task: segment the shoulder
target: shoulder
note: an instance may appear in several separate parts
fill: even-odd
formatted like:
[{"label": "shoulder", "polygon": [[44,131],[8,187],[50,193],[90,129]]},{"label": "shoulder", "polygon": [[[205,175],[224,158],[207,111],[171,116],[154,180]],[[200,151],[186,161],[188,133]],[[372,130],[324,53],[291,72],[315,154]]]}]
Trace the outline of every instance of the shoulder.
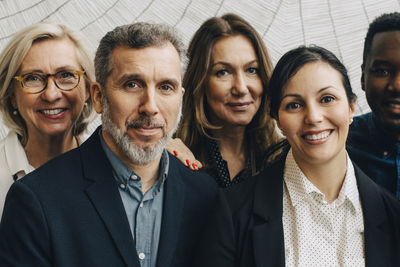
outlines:
[{"label": "shoulder", "polygon": [[169,160],[169,167],[168,176],[172,176],[174,180],[177,179],[187,187],[197,191],[199,190],[203,191],[204,190],[208,191],[215,193],[218,191],[218,187],[214,179],[209,175],[205,172],[201,170],[195,171],[182,164],[178,159],[169,153],[168,152]]},{"label": "shoulder", "polygon": [[355,117],[352,122],[349,129],[349,137],[350,139],[354,137],[354,138],[362,136],[366,136],[365,133],[368,132],[371,126],[372,118],[372,114],[371,112]]},{"label": "shoulder", "polygon": [[0,141],[0,179],[3,179],[5,174],[6,175],[5,179],[9,179],[11,176],[20,171],[24,171],[25,173],[29,173],[33,168],[29,164],[26,154],[23,147],[20,142],[17,135],[14,131],[10,131],[6,137]]},{"label": "shoulder", "polygon": [[355,117],[351,125],[350,126],[347,140],[346,144],[348,148],[348,151],[354,158],[353,154],[357,154],[356,157],[363,156],[364,151],[372,151],[376,149],[376,142],[375,138],[374,125],[372,117],[372,113],[368,113],[360,116]]},{"label": "shoulder", "polygon": [[[400,200],[396,198],[393,194],[384,188],[377,184],[369,177],[353,162],[355,172],[361,201],[364,208],[364,213],[369,212],[374,210],[382,212],[384,210],[386,210],[388,215],[396,217],[396,221],[400,223]],[[365,211],[368,209],[370,211]]]},{"label": "shoulder", "polygon": [[79,148],[72,150],[65,153],[52,159],[45,164],[18,180],[28,186],[33,190],[37,189],[41,191],[47,189],[54,189],[58,188],[58,190],[79,176],[80,176],[81,164],[81,156],[79,152]]}]

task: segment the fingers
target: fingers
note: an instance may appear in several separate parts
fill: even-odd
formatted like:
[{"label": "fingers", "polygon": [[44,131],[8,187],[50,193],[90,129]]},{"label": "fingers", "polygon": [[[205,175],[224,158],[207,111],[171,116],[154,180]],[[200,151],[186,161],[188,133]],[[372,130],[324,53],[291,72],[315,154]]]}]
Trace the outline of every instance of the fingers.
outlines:
[{"label": "fingers", "polygon": [[193,170],[198,170],[203,167],[202,166],[201,162],[197,160],[191,151],[179,138],[174,138],[176,139],[171,139],[167,145],[167,150],[180,160],[182,163],[188,167]]}]

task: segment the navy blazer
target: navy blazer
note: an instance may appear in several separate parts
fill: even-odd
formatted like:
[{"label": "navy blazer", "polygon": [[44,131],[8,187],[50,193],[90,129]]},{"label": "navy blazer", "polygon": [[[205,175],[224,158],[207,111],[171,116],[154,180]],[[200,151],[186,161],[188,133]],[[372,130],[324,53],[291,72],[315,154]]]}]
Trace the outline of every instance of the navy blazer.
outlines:
[{"label": "navy blazer", "polygon": [[[215,213],[210,217],[211,221],[205,231],[204,237],[200,243],[194,266],[209,267],[231,267],[235,266],[248,267],[272,267],[285,266],[284,243],[284,237],[282,220],[283,204],[283,173],[285,159],[281,160],[263,171],[258,176],[252,177],[242,183],[220,192]],[[364,218],[364,230],[366,266],[400,266],[400,202],[390,193],[378,186],[355,165],[354,165],[357,182]]]},{"label": "navy blazer", "polygon": [[[140,267],[140,265],[128,221],[116,182],[112,174],[112,168],[100,144],[98,128],[82,146],[55,158],[22,179],[14,183],[7,196],[0,228],[0,266],[78,266],[115,267],[119,266]],[[192,171],[170,155],[170,164],[167,178],[165,182],[162,221],[157,261],[157,266],[164,267],[190,266],[194,247],[210,211],[214,204],[218,190],[216,184],[212,178],[203,172]]]}]

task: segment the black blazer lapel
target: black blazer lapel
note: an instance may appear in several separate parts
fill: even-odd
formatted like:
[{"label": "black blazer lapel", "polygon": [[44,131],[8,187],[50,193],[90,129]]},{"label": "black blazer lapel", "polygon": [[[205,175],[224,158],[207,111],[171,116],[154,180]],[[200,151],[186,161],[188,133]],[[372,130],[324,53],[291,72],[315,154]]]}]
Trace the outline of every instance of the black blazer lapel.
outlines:
[{"label": "black blazer lapel", "polygon": [[391,249],[387,246],[391,246],[389,235],[390,235],[386,220],[388,217],[385,211],[386,210],[382,202],[382,198],[377,190],[377,185],[368,177],[353,163],[354,165],[358,188],[363,211],[364,221],[365,254],[366,256],[366,266],[390,266],[389,257],[388,253]]},{"label": "black blazer lapel", "polygon": [[185,196],[184,198],[185,191],[183,182],[180,180],[181,176],[177,168],[173,165],[173,161],[170,161],[168,176],[165,182],[164,193],[164,200],[163,213],[159,245],[158,249],[157,262],[157,267],[166,267],[171,266],[171,264],[178,241],[183,213],[184,202]]},{"label": "black blazer lapel", "polygon": [[254,211],[254,226],[252,230],[252,234],[254,251],[254,257],[257,267],[274,266],[285,266],[283,223],[282,225],[283,196],[283,168],[284,160],[283,160],[262,172],[259,175],[255,190],[253,207]]},{"label": "black blazer lapel", "polygon": [[127,266],[140,267],[139,259],[138,259],[134,242],[131,233],[129,225],[117,185],[112,175],[112,168],[101,146],[100,140],[98,135],[99,127],[94,133],[81,147],[83,165],[85,178],[93,181],[85,190],[90,200],[104,223]]}]

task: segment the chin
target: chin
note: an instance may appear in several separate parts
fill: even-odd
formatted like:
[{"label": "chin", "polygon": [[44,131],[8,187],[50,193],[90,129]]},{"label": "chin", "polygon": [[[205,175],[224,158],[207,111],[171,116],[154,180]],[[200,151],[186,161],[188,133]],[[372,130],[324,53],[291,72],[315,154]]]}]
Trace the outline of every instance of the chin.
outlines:
[{"label": "chin", "polygon": [[69,129],[67,128],[60,128],[62,129],[58,128],[60,129],[46,129],[42,130],[42,133],[49,136],[55,136],[62,135],[67,133]]}]

